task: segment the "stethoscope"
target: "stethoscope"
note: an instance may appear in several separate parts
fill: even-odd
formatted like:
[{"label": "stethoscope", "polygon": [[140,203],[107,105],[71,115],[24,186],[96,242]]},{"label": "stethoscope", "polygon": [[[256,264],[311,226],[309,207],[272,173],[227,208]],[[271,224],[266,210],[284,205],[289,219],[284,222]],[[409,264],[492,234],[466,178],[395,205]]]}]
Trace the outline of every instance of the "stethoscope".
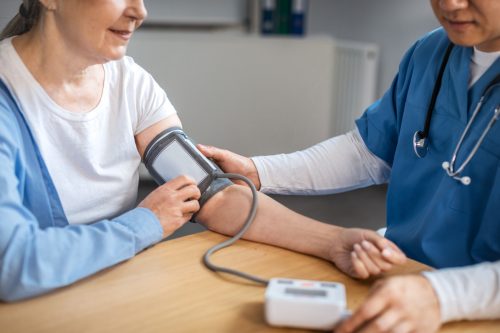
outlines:
[{"label": "stethoscope", "polygon": [[[446,161],[442,163],[442,168],[446,171],[447,175],[459,181],[464,185],[468,185],[472,182],[470,177],[461,175],[462,172],[477,152],[480,146],[488,133],[500,116],[500,104],[496,106],[492,117],[482,134],[467,157],[462,164],[456,167],[455,163],[463,142],[470,130],[471,126],[480,110],[484,100],[494,86],[500,83],[500,73],[492,80],[481,97],[456,146],[450,161]],[[428,138],[433,110],[441,87],[442,78],[450,55],[454,45],[451,43],[448,47],[444,56],[433,91],[430,104],[427,112],[424,130],[415,132],[413,138],[413,146],[415,154],[419,158],[423,158],[426,154],[428,150]]]}]

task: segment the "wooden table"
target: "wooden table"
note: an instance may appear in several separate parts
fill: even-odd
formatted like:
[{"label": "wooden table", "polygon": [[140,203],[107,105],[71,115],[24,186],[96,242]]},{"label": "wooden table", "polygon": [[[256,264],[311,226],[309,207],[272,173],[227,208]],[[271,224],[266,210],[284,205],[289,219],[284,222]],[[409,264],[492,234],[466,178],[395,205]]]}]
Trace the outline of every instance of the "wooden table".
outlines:
[{"label": "wooden table", "polygon": [[[224,237],[210,232],[203,232],[159,244],[126,262],[106,270],[71,286],[38,298],[11,304],[0,303],[0,333],[27,332],[239,332],[307,332],[302,330],[269,327],[264,321],[264,288],[232,277],[216,275],[202,266],[201,257],[208,248],[224,239]],[[354,309],[362,302],[372,282],[362,282],[350,279],[326,261],[274,247],[240,240],[234,245],[215,254],[213,261],[218,264],[225,265],[264,277],[279,277],[339,281],[346,285],[349,309]],[[462,322],[445,325],[441,332],[500,332],[500,321],[484,321],[480,322]],[[407,273],[420,271],[426,267],[413,261],[398,270]]]}]

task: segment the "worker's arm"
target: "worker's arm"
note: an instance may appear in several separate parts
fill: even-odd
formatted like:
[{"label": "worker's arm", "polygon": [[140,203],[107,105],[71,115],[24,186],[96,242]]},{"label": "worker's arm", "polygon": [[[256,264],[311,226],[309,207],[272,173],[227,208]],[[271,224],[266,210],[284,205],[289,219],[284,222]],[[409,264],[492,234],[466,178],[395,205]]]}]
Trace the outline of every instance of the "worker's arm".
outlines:
[{"label": "worker's arm", "polygon": [[500,318],[500,261],[492,263],[488,262],[466,267],[444,269],[423,273],[431,283],[438,297],[440,305],[442,323],[455,320],[496,319]]},{"label": "worker's arm", "polygon": [[321,195],[336,193],[387,182],[389,178],[391,169],[386,162],[374,155],[366,146],[357,129],[342,135],[336,136],[303,150],[287,154],[281,154],[249,158],[215,147],[199,145],[200,150],[208,157],[214,159],[225,172],[238,173],[248,177],[263,193],[284,194]]}]

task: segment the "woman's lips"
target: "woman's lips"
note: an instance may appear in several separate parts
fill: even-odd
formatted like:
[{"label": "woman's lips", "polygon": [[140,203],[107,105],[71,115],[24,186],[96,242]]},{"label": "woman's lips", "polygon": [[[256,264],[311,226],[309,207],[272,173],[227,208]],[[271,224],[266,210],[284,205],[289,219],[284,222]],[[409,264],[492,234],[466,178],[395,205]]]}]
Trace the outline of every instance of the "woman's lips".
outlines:
[{"label": "woman's lips", "polygon": [[132,32],[127,30],[121,30],[109,29],[114,35],[125,41],[128,41],[131,37],[132,36]]}]

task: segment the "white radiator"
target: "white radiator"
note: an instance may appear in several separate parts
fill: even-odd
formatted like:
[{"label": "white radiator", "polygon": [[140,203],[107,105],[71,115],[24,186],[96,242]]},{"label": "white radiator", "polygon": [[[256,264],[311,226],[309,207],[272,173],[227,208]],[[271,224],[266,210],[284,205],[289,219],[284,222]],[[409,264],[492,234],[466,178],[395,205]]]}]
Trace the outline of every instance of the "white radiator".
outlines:
[{"label": "white radiator", "polygon": [[354,128],[354,122],[363,112],[367,107],[375,101],[376,97],[376,89],[378,65],[378,47],[373,44],[358,43],[343,41],[335,41],[334,63],[332,101],[332,109],[333,115],[331,121],[333,135],[341,134]]}]

